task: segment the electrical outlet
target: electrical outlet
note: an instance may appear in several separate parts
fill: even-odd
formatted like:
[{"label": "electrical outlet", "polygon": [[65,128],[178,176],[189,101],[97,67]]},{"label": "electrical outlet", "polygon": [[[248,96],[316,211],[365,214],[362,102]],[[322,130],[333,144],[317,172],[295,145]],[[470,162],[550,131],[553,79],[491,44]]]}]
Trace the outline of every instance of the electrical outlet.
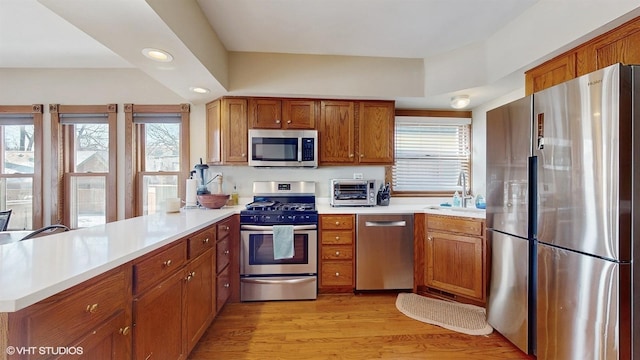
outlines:
[{"label": "electrical outlet", "polygon": [[363,179],[363,174],[361,173],[353,173],[353,179]]}]

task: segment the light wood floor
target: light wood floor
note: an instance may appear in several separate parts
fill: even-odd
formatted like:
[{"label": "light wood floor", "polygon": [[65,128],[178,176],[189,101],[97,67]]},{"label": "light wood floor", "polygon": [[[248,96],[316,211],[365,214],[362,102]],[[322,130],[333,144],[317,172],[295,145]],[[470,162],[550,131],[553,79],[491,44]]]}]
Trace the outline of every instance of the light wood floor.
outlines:
[{"label": "light wood floor", "polygon": [[226,305],[189,356],[190,360],[221,359],[438,359],[528,359],[528,357],[495,332],[488,336],[473,336],[461,334],[414,320],[400,313],[395,306],[396,294],[352,294],[346,295],[320,295],[316,301],[304,301],[232,303]]}]

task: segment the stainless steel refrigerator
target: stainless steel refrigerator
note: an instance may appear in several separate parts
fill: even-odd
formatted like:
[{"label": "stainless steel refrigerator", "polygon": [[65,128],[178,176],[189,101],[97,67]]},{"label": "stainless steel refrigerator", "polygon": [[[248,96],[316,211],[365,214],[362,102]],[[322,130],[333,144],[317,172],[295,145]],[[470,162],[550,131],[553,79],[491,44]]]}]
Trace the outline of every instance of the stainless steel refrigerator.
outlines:
[{"label": "stainless steel refrigerator", "polygon": [[[526,279],[529,299],[527,347],[541,359],[640,359],[640,266],[633,263],[640,261],[640,160],[640,67],[617,64],[534,94],[530,99],[530,135],[522,133],[502,142],[527,142],[531,144],[526,189],[528,234],[528,275]],[[501,169],[489,148],[502,145],[492,143],[488,136],[487,165],[487,201],[489,234],[501,233],[499,219],[520,217],[520,213],[501,209],[512,207],[516,197],[511,188],[516,180],[499,174],[520,174],[521,165]],[[494,251],[488,309],[489,322],[499,331],[512,322],[507,316],[500,316],[500,302],[509,303],[509,270],[502,259],[520,266],[523,255],[510,250],[492,237],[492,246]],[[487,113],[488,135],[492,131],[493,113],[498,113],[500,108]],[[502,198],[495,195],[500,182],[503,187]],[[509,125],[518,120],[508,120]]]},{"label": "stainless steel refrigerator", "polygon": [[529,96],[487,112],[487,195],[486,199],[487,211],[487,238],[492,250],[490,288],[488,294],[487,316],[489,324],[524,352],[533,354],[533,335],[535,331],[535,305],[531,297],[534,293],[531,274],[535,273],[535,243],[530,220],[531,206],[529,187],[530,178],[535,172],[530,170],[533,161],[532,154],[532,127],[533,97]]}]

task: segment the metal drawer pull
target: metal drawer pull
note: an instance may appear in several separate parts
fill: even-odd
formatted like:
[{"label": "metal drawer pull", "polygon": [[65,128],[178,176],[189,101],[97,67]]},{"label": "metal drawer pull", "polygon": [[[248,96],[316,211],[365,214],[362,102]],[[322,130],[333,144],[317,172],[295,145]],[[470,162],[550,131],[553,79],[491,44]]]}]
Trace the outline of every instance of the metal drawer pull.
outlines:
[{"label": "metal drawer pull", "polygon": [[208,237],[204,239],[203,242],[204,244],[208,244],[209,242],[209,238]]},{"label": "metal drawer pull", "polygon": [[340,236],[336,236],[335,239],[338,240],[340,239]]},{"label": "metal drawer pull", "polygon": [[340,251],[336,251],[335,254],[337,256],[341,255],[340,254]]},{"label": "metal drawer pull", "polygon": [[229,250],[225,250],[224,253],[224,255],[227,255],[231,252]]},{"label": "metal drawer pull", "polygon": [[130,328],[131,327],[127,326],[123,328],[120,328],[119,330],[119,334],[127,336],[130,332]]},{"label": "metal drawer pull", "polygon": [[341,222],[337,221],[335,223],[336,226],[340,225],[340,223]]},{"label": "metal drawer pull", "polygon": [[337,271],[335,274],[336,277],[339,277],[340,275],[339,271],[338,273]]},{"label": "metal drawer pull", "polygon": [[365,225],[369,227],[389,227],[402,226],[402,227],[406,226],[406,221],[367,221],[366,220]]},{"label": "metal drawer pull", "polygon": [[225,283],[223,286],[226,288],[229,288],[230,286],[230,284],[229,283]]},{"label": "metal drawer pull", "polygon": [[167,261],[163,262],[163,264],[165,267],[169,267],[172,263],[172,261],[170,260],[165,260]]},{"label": "metal drawer pull", "polygon": [[86,313],[87,312],[92,314],[97,312],[98,308],[98,304],[96,303],[94,304],[87,305],[86,309]]}]

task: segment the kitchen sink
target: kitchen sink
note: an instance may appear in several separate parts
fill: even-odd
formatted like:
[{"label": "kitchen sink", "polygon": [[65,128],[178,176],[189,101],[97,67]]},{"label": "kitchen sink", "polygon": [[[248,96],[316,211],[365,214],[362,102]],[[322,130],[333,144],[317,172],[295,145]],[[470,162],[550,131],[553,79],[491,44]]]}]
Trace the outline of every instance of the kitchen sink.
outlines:
[{"label": "kitchen sink", "polygon": [[477,217],[484,217],[485,213],[485,209],[480,209],[472,207],[463,208],[461,207],[451,207],[435,205],[428,205],[423,209],[432,212],[453,215],[457,214],[462,215],[464,214],[468,216]]}]

